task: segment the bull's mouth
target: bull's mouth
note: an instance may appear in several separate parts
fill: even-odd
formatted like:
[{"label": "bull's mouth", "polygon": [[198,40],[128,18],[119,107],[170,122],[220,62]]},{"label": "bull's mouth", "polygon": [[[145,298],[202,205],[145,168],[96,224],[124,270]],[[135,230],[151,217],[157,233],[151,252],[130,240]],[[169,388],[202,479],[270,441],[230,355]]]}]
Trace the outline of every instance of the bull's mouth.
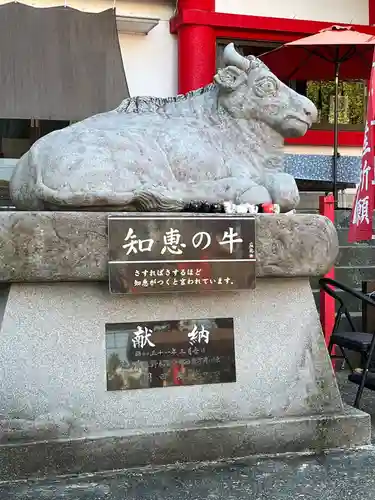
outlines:
[{"label": "bull's mouth", "polygon": [[311,128],[312,124],[312,122],[295,115],[287,115],[285,118],[285,120],[294,120],[304,124],[304,125],[308,127],[308,129]]}]

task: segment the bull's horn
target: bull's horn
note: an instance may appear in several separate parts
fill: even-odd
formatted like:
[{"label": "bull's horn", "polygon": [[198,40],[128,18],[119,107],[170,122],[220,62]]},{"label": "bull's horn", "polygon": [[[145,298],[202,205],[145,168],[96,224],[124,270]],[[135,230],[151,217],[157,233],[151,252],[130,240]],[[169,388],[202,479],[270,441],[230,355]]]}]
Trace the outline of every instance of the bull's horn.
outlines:
[{"label": "bull's horn", "polygon": [[230,43],[225,47],[223,55],[225,65],[233,65],[245,71],[247,71],[250,67],[250,61],[246,58],[239,54],[234,47],[234,43]]}]

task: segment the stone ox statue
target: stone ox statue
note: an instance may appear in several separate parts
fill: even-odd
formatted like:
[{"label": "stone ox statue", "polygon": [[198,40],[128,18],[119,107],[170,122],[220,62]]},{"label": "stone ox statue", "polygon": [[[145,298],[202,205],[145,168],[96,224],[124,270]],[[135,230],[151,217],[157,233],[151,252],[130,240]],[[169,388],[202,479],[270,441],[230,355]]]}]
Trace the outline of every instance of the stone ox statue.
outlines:
[{"label": "stone ox statue", "polygon": [[225,67],[215,75],[215,83],[196,91],[172,98],[127,98],[116,110],[91,117],[39,139],[19,161],[10,184],[11,197],[17,208],[25,210],[61,209],[98,210],[179,210],[185,202],[196,201],[248,203],[254,204],[274,202],[284,211],[294,208],[299,202],[299,194],[294,178],[283,171],[283,138],[303,136],[316,118],[317,112],[313,103],[278,80],[262,62],[253,56],[245,58],[230,43],[224,51]]}]

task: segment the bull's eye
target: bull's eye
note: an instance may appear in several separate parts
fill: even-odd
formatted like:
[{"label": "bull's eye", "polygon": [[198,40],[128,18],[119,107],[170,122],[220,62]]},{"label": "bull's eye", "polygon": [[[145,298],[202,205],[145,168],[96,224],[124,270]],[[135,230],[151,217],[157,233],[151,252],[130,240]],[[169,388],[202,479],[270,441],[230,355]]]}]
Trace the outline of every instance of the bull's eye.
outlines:
[{"label": "bull's eye", "polygon": [[276,94],[278,89],[278,85],[276,80],[269,76],[268,76],[261,78],[255,82],[254,92],[260,97],[263,97],[272,96]]}]

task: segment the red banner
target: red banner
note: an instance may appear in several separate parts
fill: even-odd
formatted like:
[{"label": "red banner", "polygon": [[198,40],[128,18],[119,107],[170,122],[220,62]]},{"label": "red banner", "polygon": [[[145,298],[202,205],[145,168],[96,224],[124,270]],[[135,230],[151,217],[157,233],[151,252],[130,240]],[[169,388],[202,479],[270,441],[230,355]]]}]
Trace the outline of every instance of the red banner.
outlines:
[{"label": "red banner", "polygon": [[362,156],[360,182],[358,186],[352,210],[348,238],[348,242],[354,242],[367,240],[371,240],[373,235],[374,186],[374,157],[375,153],[374,148],[375,144],[374,135],[375,118],[374,114],[375,108],[375,62],[373,62],[368,92],[368,104]]}]

